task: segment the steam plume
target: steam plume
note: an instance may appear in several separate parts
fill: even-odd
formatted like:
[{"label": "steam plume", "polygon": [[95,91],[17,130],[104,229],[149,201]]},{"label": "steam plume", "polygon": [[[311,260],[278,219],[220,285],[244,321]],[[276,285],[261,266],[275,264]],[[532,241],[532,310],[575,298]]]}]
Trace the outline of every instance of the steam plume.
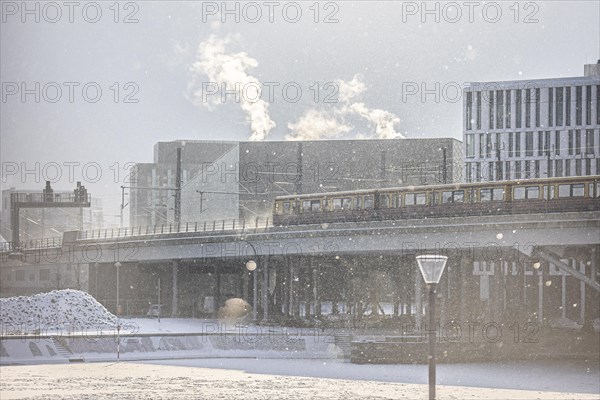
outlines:
[{"label": "steam plume", "polygon": [[[216,83],[221,91],[224,85],[227,91],[236,91],[235,95],[228,95],[227,99],[239,99],[240,106],[245,113],[252,132],[250,140],[257,141],[264,140],[276,123],[270,118],[268,110],[269,104],[260,98],[259,93],[252,93],[252,88],[260,88],[261,84],[258,79],[248,74],[247,69],[258,67],[258,62],[245,52],[231,53],[226,53],[226,46],[236,38],[229,35],[223,39],[211,34],[208,39],[200,43],[197,53],[197,59],[189,69],[191,78],[188,88],[188,97],[194,104],[204,106],[210,109],[222,103],[221,96],[217,95],[203,97],[207,101],[203,101],[202,83],[207,81],[204,77],[208,77],[208,81]],[[250,88],[245,91],[243,87]]]}]

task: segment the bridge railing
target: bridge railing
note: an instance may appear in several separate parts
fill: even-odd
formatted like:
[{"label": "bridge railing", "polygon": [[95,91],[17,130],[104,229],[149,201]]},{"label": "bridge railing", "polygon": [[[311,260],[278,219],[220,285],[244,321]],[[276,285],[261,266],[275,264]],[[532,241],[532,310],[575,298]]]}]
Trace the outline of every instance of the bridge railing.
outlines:
[{"label": "bridge railing", "polygon": [[18,246],[15,242],[0,242],[0,252],[12,252],[16,251],[20,249],[36,249],[58,247],[62,246],[63,237],[61,236],[59,237],[45,238],[39,239],[35,239],[20,241]]},{"label": "bridge railing", "polygon": [[186,222],[178,224],[164,224],[160,225],[131,227],[102,229],[93,230],[81,232],[80,239],[102,239],[166,234],[181,233],[215,232],[224,231],[241,231],[262,229],[266,229],[272,226],[272,219],[268,218],[256,218],[251,220],[239,219],[229,219],[208,221]]}]

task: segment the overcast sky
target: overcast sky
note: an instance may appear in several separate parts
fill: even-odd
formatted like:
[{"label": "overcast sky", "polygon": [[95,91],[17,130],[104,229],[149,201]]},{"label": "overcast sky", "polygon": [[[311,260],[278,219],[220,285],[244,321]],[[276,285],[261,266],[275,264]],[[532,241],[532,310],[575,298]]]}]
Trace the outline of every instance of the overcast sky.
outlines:
[{"label": "overcast sky", "polygon": [[[125,162],[152,162],[152,146],[158,141],[182,139],[248,140],[253,134],[252,121],[261,133],[253,139],[282,140],[311,132],[330,132],[333,138],[373,138],[399,134],[409,138],[450,137],[461,139],[461,100],[454,90],[468,82],[582,76],[584,63],[595,63],[600,56],[600,7],[598,1],[550,1],[477,3],[470,9],[461,1],[458,8],[437,2],[426,3],[432,13],[423,15],[422,2],[274,2],[272,17],[262,1],[251,7],[238,3],[238,11],[221,16],[221,2],[192,2],[152,1],[120,3],[117,11],[112,2],[78,3],[71,11],[59,1],[61,15],[45,2],[27,2],[29,8],[39,8],[39,16],[23,13],[21,2],[2,2],[1,32],[1,153],[3,168],[3,187],[42,188],[33,175],[6,177],[6,171],[17,163],[20,169],[56,162],[63,166],[63,177],[54,185],[58,189],[72,189],[64,162],[80,162],[74,169],[76,179],[84,180],[91,192],[104,198],[106,214],[116,214]],[[215,78],[274,85],[272,100],[262,91],[262,102],[236,102],[232,94],[223,105],[218,94],[201,96],[203,84]],[[92,161],[102,167],[102,180],[93,184],[93,167],[82,179],[81,166]],[[423,102],[420,94],[407,93],[423,86],[434,91],[439,82],[439,103],[432,93]],[[339,87],[334,104],[323,101]],[[292,102],[295,87],[303,90],[296,102]],[[23,84],[32,91],[22,99]],[[118,182],[115,176],[116,162],[121,170]],[[281,89],[286,83],[289,91],[287,98]],[[235,3],[228,3],[228,9],[235,10]],[[87,98],[81,91],[87,83]],[[58,101],[56,87],[63,91]],[[36,102],[36,82],[40,84]]]}]

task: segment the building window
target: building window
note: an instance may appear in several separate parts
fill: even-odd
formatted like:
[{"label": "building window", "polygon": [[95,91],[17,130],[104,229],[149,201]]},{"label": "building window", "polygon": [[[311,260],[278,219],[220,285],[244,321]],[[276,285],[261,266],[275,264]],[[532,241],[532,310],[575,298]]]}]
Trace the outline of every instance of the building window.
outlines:
[{"label": "building window", "polygon": [[494,129],[494,91],[489,91],[489,122],[488,120],[489,129],[492,130]]},{"label": "building window", "polygon": [[567,177],[571,176],[571,161],[570,159],[566,159],[564,160],[565,164],[565,176]]},{"label": "building window", "polygon": [[494,164],[493,162],[489,162],[488,165],[488,181],[494,181]]},{"label": "building window", "polygon": [[582,125],[582,87],[577,85],[576,90],[576,125]]},{"label": "building window", "polygon": [[563,89],[561,86],[560,88],[556,88],[556,126],[563,126]]},{"label": "building window", "polygon": [[506,180],[510,180],[511,178],[511,173],[510,169],[511,167],[511,163],[510,161],[506,161],[505,164],[505,178]]},{"label": "building window", "polygon": [[555,173],[556,177],[561,177],[563,172],[563,161],[561,160],[555,160]]},{"label": "building window", "polygon": [[539,160],[535,160],[534,162],[535,170],[535,178],[540,178],[540,162]]},{"label": "building window", "polygon": [[556,155],[560,155],[560,131],[556,131],[555,134],[555,153]]},{"label": "building window", "polygon": [[582,174],[582,160],[580,159],[575,159],[575,176],[581,176]]},{"label": "building window", "polygon": [[481,98],[482,100],[481,92],[477,92],[477,102],[476,121],[476,128],[477,130],[481,130]]},{"label": "building window", "polygon": [[548,91],[548,126],[553,126],[554,112],[554,88],[549,88]]},{"label": "building window", "polygon": [[525,143],[525,155],[528,156],[533,156],[533,132],[526,132]]},{"label": "building window", "polygon": [[472,182],[472,164],[470,163],[465,163],[466,167],[466,182]]},{"label": "building window", "polygon": [[499,129],[503,129],[504,125],[504,100],[503,91],[499,89],[496,93],[496,128]]},{"label": "building window", "polygon": [[588,154],[594,154],[594,131],[593,129],[590,129],[586,130],[586,148],[585,153]]},{"label": "building window", "polygon": [[574,153],[574,132],[573,130],[569,130],[568,133],[568,153],[569,155],[573,155]]},{"label": "building window", "polygon": [[525,127],[528,128],[531,126],[531,89],[526,89],[525,96],[526,97],[525,102]]},{"label": "building window", "polygon": [[474,156],[475,142],[474,144],[475,137],[476,136],[472,134],[468,134],[466,135],[465,136],[466,156],[468,158],[473,158]]},{"label": "building window", "polygon": [[535,91],[535,125],[536,127],[540,127],[540,90],[538,87]]},{"label": "building window", "polygon": [[515,157],[520,157],[521,153],[520,151],[521,147],[521,134],[520,132],[516,132],[515,135]]},{"label": "building window", "polygon": [[511,90],[507,90],[506,93],[506,97],[505,102],[506,106],[505,117],[506,115],[505,122],[505,128],[511,128],[512,111],[511,96]]},{"label": "building window", "polygon": [[553,173],[552,162],[550,159],[548,159],[546,165],[547,163],[547,177],[549,178],[553,177]]},{"label": "building window", "polygon": [[543,135],[544,133],[540,131],[541,132],[537,132],[538,136],[537,151],[538,156],[542,156],[544,154],[543,137],[544,139]]},{"label": "building window", "polygon": [[515,164],[515,178],[516,180],[521,179],[522,174],[521,173],[521,161],[516,161]]},{"label": "building window", "polygon": [[485,139],[484,134],[479,134],[479,158],[483,158],[484,156],[484,149]]},{"label": "building window", "polygon": [[571,87],[566,87],[565,90],[565,125],[570,127],[571,123]]},{"label": "building window", "polygon": [[581,141],[581,130],[575,130],[575,154],[577,155],[581,154],[581,148],[582,144]]},{"label": "building window", "polygon": [[509,132],[508,137],[509,146],[508,157],[514,157],[514,146],[513,139],[514,141],[514,136],[513,132]]},{"label": "building window", "polygon": [[467,92],[466,103],[466,129],[468,130],[472,130],[472,92]]},{"label": "building window", "polygon": [[489,158],[491,157],[491,147],[492,149],[491,140],[491,133],[487,133],[486,136],[486,157]]},{"label": "building window", "polygon": [[591,159],[587,158],[586,160],[585,158],[585,175],[589,176],[590,174],[591,176]]},{"label": "building window", "polygon": [[502,161],[498,161],[497,163],[496,161],[496,180],[503,180],[503,163]]},{"label": "building window", "polygon": [[592,91],[592,87],[590,86],[586,86],[586,125],[591,125],[591,115],[592,95],[591,97]]},{"label": "building window", "polygon": [[597,85],[596,88],[596,124],[600,124],[600,85]]},{"label": "building window", "polygon": [[521,88],[516,90],[515,101],[515,107],[516,119],[515,124],[516,128],[521,128],[522,126],[522,92]]},{"label": "building window", "polygon": [[525,165],[525,178],[527,179],[531,178],[531,170],[530,166],[531,162],[528,160],[526,160],[524,161]]},{"label": "building window", "polygon": [[477,162],[475,165],[476,168],[475,173],[475,178],[477,182],[480,182],[481,180],[482,175],[481,174],[481,163]]}]

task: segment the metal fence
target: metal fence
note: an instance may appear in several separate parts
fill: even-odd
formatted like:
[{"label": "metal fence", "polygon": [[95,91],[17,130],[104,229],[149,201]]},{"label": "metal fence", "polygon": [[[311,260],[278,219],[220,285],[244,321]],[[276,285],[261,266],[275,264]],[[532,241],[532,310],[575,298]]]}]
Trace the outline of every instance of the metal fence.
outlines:
[{"label": "metal fence", "polygon": [[196,222],[187,222],[179,224],[166,224],[150,226],[145,226],[105,229],[100,229],[82,232],[79,239],[98,239],[128,237],[137,236],[182,233],[212,232],[227,231],[242,231],[249,230],[266,229],[272,226],[272,219],[268,218],[256,218],[252,220],[229,219],[225,220],[202,221]]}]

